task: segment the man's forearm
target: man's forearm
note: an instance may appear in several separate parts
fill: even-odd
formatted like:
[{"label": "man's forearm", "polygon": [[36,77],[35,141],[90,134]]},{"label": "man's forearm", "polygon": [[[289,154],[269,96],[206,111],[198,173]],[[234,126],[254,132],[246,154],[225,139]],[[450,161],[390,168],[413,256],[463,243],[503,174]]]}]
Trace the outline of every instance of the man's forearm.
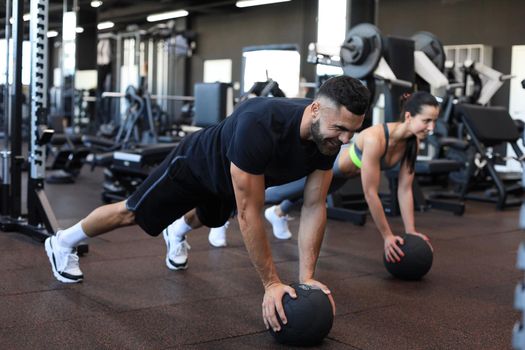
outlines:
[{"label": "man's forearm", "polygon": [[271,251],[266,235],[263,224],[262,217],[247,220],[239,217],[239,222],[245,246],[249,254],[251,261],[258,273],[265,288],[280,281],[272,258]]},{"label": "man's forearm", "polygon": [[323,203],[313,207],[303,207],[301,214],[301,218],[299,230],[299,243],[300,271],[300,281],[304,281],[313,278],[315,272],[315,268],[318,258],[326,224],[326,208],[324,203]]}]

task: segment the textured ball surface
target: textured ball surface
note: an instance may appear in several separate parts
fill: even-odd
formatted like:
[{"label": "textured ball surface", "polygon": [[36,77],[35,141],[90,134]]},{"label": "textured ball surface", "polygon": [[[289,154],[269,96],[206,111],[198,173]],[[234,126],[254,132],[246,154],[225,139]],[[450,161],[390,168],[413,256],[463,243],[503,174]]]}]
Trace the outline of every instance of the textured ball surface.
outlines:
[{"label": "textured ball surface", "polygon": [[331,329],[333,322],[333,313],[331,304],[327,295],[321,290],[315,287],[303,284],[291,284],[297,295],[297,299],[292,299],[287,293],[283,298],[283,306],[288,322],[284,326],[278,316],[281,327],[280,332],[274,332],[270,327],[270,332],[279,343],[290,345],[307,346],[318,344],[326,337]]}]

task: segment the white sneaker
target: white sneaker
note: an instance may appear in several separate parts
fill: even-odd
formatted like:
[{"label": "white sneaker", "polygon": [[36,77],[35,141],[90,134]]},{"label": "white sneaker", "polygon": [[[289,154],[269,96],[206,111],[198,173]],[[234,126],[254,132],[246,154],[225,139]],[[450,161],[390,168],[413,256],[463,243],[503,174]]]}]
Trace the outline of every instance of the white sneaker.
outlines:
[{"label": "white sneaker", "polygon": [[56,236],[51,236],[45,240],[45,250],[50,261],[53,273],[56,279],[64,283],[77,283],[83,281],[83,274],[79,267],[79,259],[75,250],[61,247],[58,243]]},{"label": "white sneaker", "polygon": [[290,219],[288,215],[282,216],[283,217],[278,216],[275,212],[275,206],[271,206],[265,210],[265,217],[272,225],[273,233],[275,237],[279,239],[284,240],[291,239],[292,235],[288,227],[288,223],[287,223]]},{"label": "white sneaker", "polygon": [[186,269],[188,265],[188,250],[192,248],[190,246],[185,239],[179,243],[176,239],[169,236],[167,228],[163,232],[163,236],[167,245],[166,264],[169,269],[174,270]]},{"label": "white sneaker", "polygon": [[211,228],[209,234],[208,239],[210,244],[215,247],[226,247],[227,245],[226,236],[226,232],[229,225],[229,224],[228,220],[223,226],[215,228]]}]

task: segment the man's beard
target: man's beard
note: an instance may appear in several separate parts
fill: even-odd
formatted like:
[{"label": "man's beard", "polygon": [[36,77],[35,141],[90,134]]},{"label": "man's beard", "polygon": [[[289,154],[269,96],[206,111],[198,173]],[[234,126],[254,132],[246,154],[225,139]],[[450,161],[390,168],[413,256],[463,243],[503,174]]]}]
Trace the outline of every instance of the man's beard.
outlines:
[{"label": "man's beard", "polygon": [[318,121],[312,123],[311,128],[311,132],[312,138],[314,142],[317,146],[320,152],[324,155],[332,156],[338,153],[340,149],[341,145],[340,141],[336,139],[325,139],[320,131],[320,120],[316,120]]}]

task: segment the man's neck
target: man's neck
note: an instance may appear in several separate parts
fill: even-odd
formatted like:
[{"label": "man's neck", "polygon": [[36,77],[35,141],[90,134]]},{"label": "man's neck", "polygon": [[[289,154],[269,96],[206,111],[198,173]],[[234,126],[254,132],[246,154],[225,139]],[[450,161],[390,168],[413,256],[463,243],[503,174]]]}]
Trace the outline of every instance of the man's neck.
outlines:
[{"label": "man's neck", "polygon": [[300,132],[300,136],[301,140],[310,140],[311,138],[311,127],[313,115],[312,110],[312,104],[309,104],[309,105],[305,107],[302,118],[301,117]]}]

